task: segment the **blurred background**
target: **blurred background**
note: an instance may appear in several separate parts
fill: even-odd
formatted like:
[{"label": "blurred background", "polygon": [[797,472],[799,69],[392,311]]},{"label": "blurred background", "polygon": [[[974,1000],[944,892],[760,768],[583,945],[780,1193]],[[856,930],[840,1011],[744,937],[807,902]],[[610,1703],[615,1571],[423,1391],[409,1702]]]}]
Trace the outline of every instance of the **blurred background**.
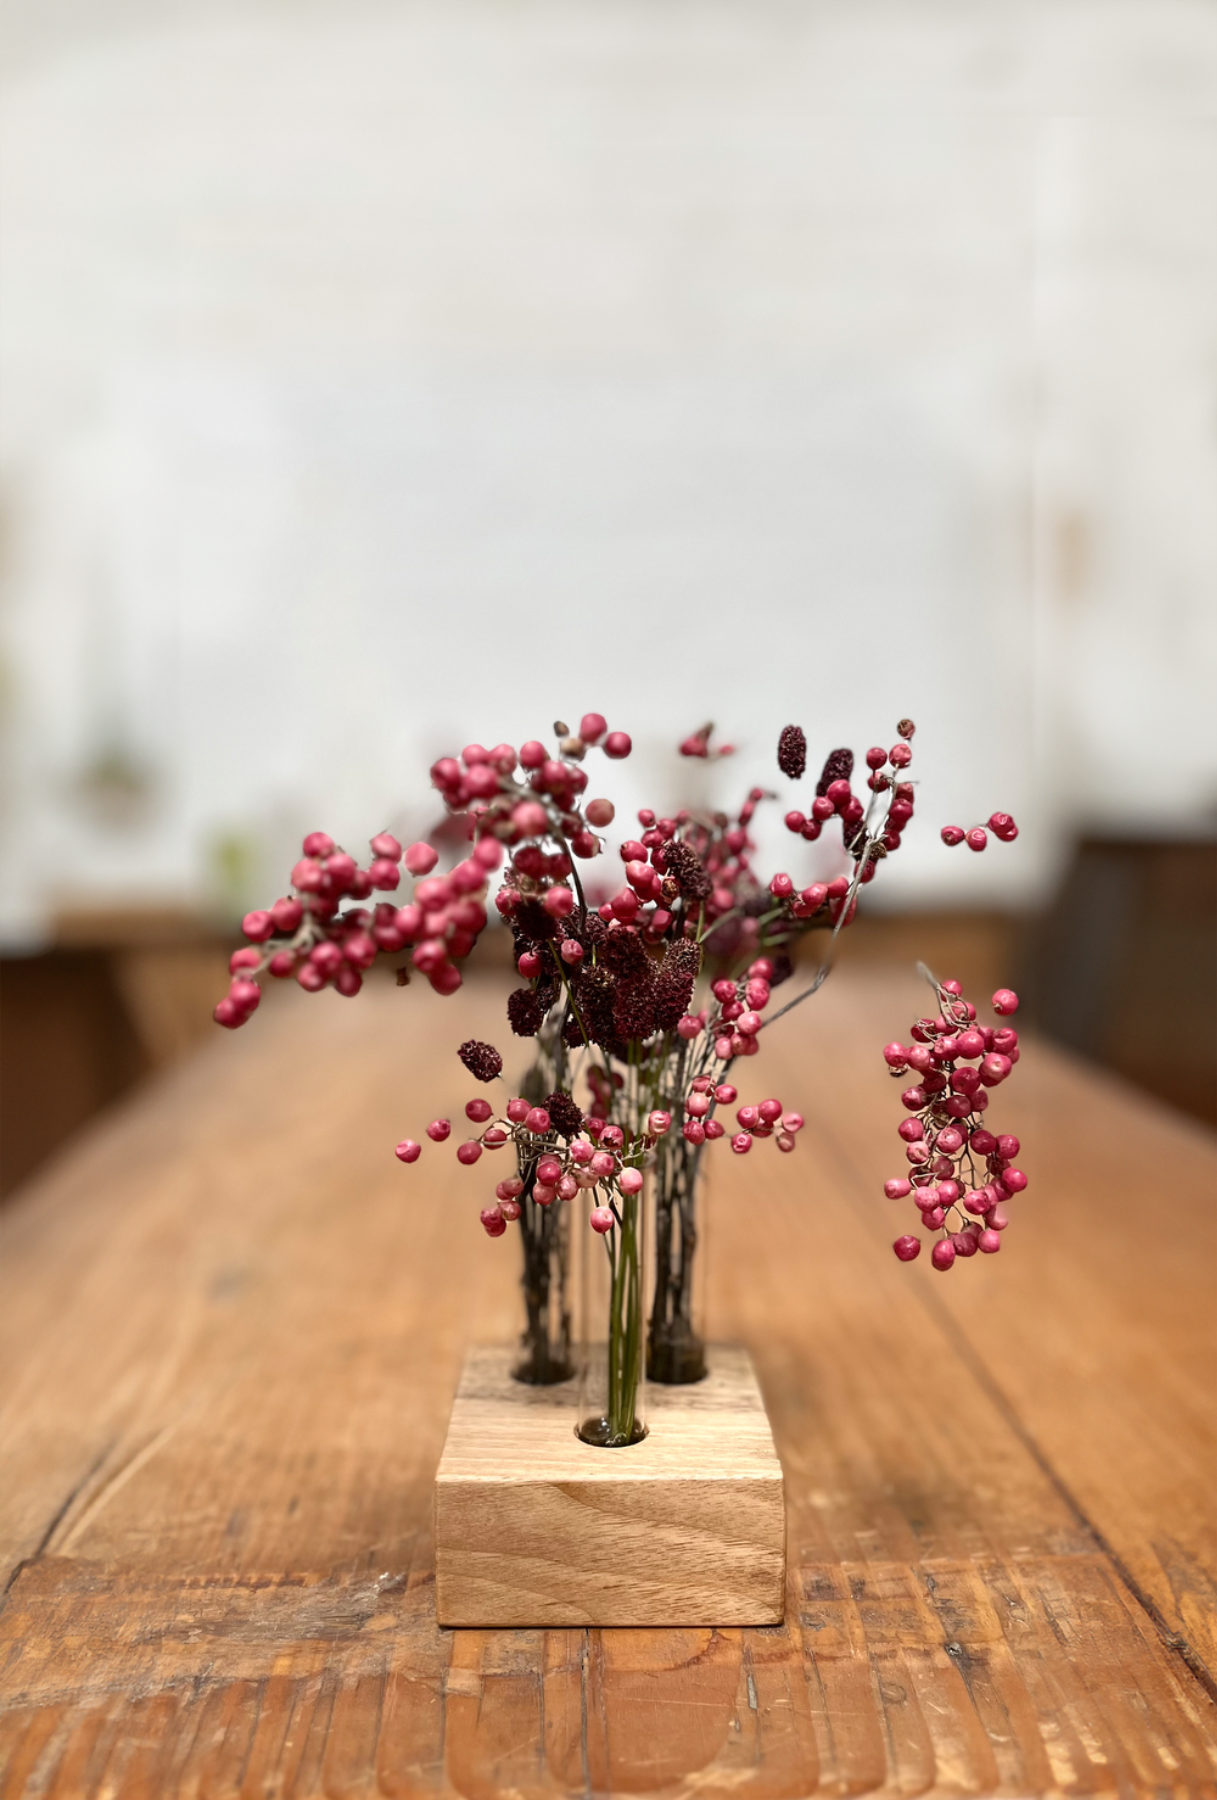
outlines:
[{"label": "blurred background", "polygon": [[[109,1100],[206,1039],[236,918],[281,892],[302,831],[321,826],[355,850],[384,826],[416,834],[434,822],[425,767],[470,739],[519,741],[594,707],[634,735],[637,754],[604,784],[625,805],[674,798],[689,775],[724,799],[771,773],[778,726],[803,723],[816,759],[836,744],[891,743],[897,717],[915,716],[920,818],[851,935],[849,956],[929,960],[982,983],[1020,982],[1043,1029],[1201,1118],[1217,1123],[1217,736],[1217,6],[1203,0],[171,0],[5,0],[0,293],[0,1033],[5,1193]],[[976,823],[997,807],[1015,813],[1023,835],[978,857],[940,845],[939,825]],[[713,771],[674,758],[677,739],[712,717],[739,754]],[[796,875],[816,854],[776,828],[769,844]]]}]

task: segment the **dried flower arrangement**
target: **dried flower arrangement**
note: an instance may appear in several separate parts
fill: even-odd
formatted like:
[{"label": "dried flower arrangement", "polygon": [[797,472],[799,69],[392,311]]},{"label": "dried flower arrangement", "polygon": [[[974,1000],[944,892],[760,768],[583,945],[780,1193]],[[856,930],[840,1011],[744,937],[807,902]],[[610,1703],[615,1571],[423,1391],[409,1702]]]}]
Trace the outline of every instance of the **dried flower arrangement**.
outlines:
[{"label": "dried flower arrangement", "polygon": [[[600,1281],[600,1362],[580,1403],[580,1433],[589,1444],[627,1446],[646,1431],[638,1399],[645,1371],[660,1383],[696,1382],[706,1371],[694,1290],[699,1180],[705,1145],[725,1138],[738,1156],[766,1138],[790,1154],[804,1120],[772,1096],[742,1103],[732,1071],[759,1052],[762,1032],[820,988],[863,888],[895,851],[915,812],[910,719],[900,721],[895,744],[865,753],[867,799],[852,790],[853,752],[830,752],[806,810],[787,810],[785,826],[805,842],[840,824],[845,872],[798,889],[789,874],[757,875],[751,822],[768,793],[753,787],[736,816],[685,808],[668,817],[641,809],[638,835],[619,844],[624,881],[597,903],[580,873],[601,858],[616,809],[608,798],[586,798],[590,752],[618,761],[632,752],[630,736],[589,712],[575,733],[556,723],[556,744],[471,746],[432,765],[431,782],[468,833],[469,855],[444,873],[435,846],[376,835],[365,868],[321,832],[309,833],[291,877],[294,894],[244,918],[248,946],[233,953],[231,988],[214,1013],[221,1026],[240,1027],[258,1006],[260,974],[353,996],[376,958],[409,952],[409,965],[444,996],[462,986],[461,967],[487,923],[486,893],[501,869],[494,907],[512,934],[520,985],[506,1001],[511,1033],[533,1041],[535,1056],[519,1091],[498,1107],[478,1096],[464,1107],[473,1132],[455,1147],[460,1165],[508,1151],[513,1164],[480,1218],[492,1238],[520,1225],[526,1319],[518,1378],[538,1384],[563,1380],[573,1371],[566,1273],[571,1200],[584,1195],[596,1255],[585,1259]],[[1026,1180],[1011,1164],[1018,1140],[993,1136],[980,1117],[1018,1055],[1016,1033],[980,1026],[956,982],[935,984],[938,1015],[914,1023],[911,1046],[889,1044],[884,1056],[894,1075],[915,1071],[901,1128],[911,1175],[887,1182],[889,1198],[915,1197],[924,1225],[940,1234],[931,1256],[936,1268],[1000,1247],[1005,1202]],[[817,972],[793,999],[771,1009],[773,993],[793,975],[796,940],[815,930],[828,934]],[[473,1079],[489,1087],[502,1078],[503,1056],[490,1042],[466,1040],[457,1053]],[[1018,835],[1009,814],[993,813],[986,827],[944,827],[943,842],[984,850],[989,832],[1007,842]],[[777,766],[791,783],[806,777],[806,734],[793,724],[780,732]],[[644,1193],[654,1195],[655,1274],[649,1300],[643,1273]],[[679,746],[686,757],[723,757],[706,725]],[[403,869],[416,883],[407,904],[372,898],[398,890]],[[917,1256],[921,1241],[906,1233],[893,1246],[902,1261]],[[450,1120],[429,1123],[424,1137],[439,1145],[452,1136]],[[418,1161],[423,1145],[407,1137],[395,1149],[403,1164]],[[1016,998],[1005,989],[993,998],[999,1013],[1014,1011]],[[718,1114],[736,1107],[733,1131]]]}]

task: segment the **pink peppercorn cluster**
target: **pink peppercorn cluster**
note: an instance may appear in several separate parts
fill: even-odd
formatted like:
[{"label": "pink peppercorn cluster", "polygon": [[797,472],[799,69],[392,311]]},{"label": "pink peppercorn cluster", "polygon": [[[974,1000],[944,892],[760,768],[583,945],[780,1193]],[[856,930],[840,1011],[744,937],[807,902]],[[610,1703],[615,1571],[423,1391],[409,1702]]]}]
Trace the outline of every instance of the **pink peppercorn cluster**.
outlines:
[{"label": "pink peppercorn cluster", "polygon": [[[753,1139],[775,1137],[779,1149],[788,1153],[796,1148],[796,1134],[803,1128],[804,1120],[798,1112],[787,1112],[777,1098],[768,1098],[756,1104],[746,1103],[737,1108],[736,1119],[739,1129],[729,1138],[734,1154],[745,1154],[752,1148]],[[738,1091],[732,1083],[713,1084],[710,1079],[703,1077],[693,1082],[685,1104],[686,1118],[682,1133],[688,1142],[695,1144],[727,1136],[727,1128],[711,1114],[713,1102],[728,1107],[738,1099]]]},{"label": "pink peppercorn cluster", "polygon": [[[1013,1163],[1021,1148],[1013,1135],[996,1135],[984,1122],[992,1089],[1008,1079],[1019,1058],[1018,1033],[1011,1027],[979,1024],[975,1007],[964,999],[958,981],[934,982],[939,1013],[913,1022],[910,1044],[889,1043],[882,1054],[890,1071],[897,1078],[912,1072],[916,1079],[900,1096],[907,1115],[898,1126],[910,1174],[887,1180],[883,1192],[894,1202],[912,1197],[924,1228],[938,1235],[930,1254],[934,1268],[946,1272],[959,1257],[997,1253],[1009,1221],[1004,1204],[1027,1187],[1027,1175]],[[921,1253],[920,1238],[904,1233],[892,1245],[898,1260],[911,1261]],[[993,1007],[1000,1019],[1017,1011],[1018,997],[1007,988],[993,995]]]},{"label": "pink peppercorn cluster", "polygon": [[[243,931],[250,944],[234,952],[230,960],[231,987],[214,1011],[216,1022],[232,1030],[245,1023],[260,1002],[259,975],[294,980],[309,993],[328,987],[349,998],[361,990],[364,972],[380,957],[411,948],[411,961],[440,994],[450,994],[462,985],[459,964],[469,955],[486,923],[485,894],[489,876],[502,860],[502,850],[492,842],[477,845],[470,857],[444,876],[433,874],[439,855],[431,845],[420,841],[406,849],[387,831],[372,838],[370,864],[363,869],[325,833],[317,831],[304,838],[303,855],[292,870],[293,895],[244,916]],[[364,901],[375,891],[392,892],[400,886],[402,865],[417,880],[411,901],[402,906],[387,902],[341,909],[344,900]]]},{"label": "pink peppercorn cluster", "polygon": [[1018,836],[1018,828],[1011,814],[999,811],[992,814],[987,822],[988,828],[977,825],[968,829],[955,825],[949,825],[942,828],[940,835],[943,843],[953,848],[964,841],[973,852],[981,852],[987,847],[989,831],[1002,842],[1013,842]]},{"label": "pink peppercorn cluster", "polygon": [[[490,1237],[500,1237],[528,1200],[542,1207],[573,1200],[580,1191],[602,1189],[604,1198],[588,1215],[592,1228],[603,1235],[621,1222],[618,1201],[641,1190],[646,1172],[655,1167],[655,1144],[673,1129],[673,1112],[653,1107],[630,1134],[606,1116],[614,1094],[622,1085],[621,1078],[594,1064],[588,1074],[594,1103],[586,1114],[564,1092],[551,1096],[549,1106],[535,1105],[522,1096],[509,1099],[501,1117],[481,1096],[466,1103],[465,1115],[480,1131],[456,1145],[457,1162],[472,1167],[483,1154],[514,1146],[518,1172],[496,1183],[494,1204],[482,1209],[479,1219]],[[790,1153],[805,1120],[772,1098],[738,1107],[731,1147],[736,1154],[748,1153],[755,1138],[775,1137],[779,1150]],[[730,1106],[739,1098],[735,1085],[695,1076],[684,1099],[681,1135],[687,1144],[697,1146],[726,1137],[727,1129],[714,1115],[716,1105]],[[451,1120],[438,1117],[426,1127],[426,1137],[439,1145],[452,1136]],[[423,1150],[420,1142],[407,1138],[396,1146],[396,1156],[405,1164],[417,1162]]]},{"label": "pink peppercorn cluster", "polygon": [[623,730],[610,731],[602,714],[584,714],[576,734],[560,721],[553,727],[559,741],[555,754],[539,740],[529,740],[518,748],[502,743],[489,750],[476,743],[467,745],[459,757],[443,757],[431,766],[431,779],[451,812],[468,815],[471,835],[509,845],[553,835],[564,847],[553,863],[570,873],[570,854],[589,860],[602,848],[593,828],[610,823],[615,813],[611,802],[594,800],[584,809],[582,798],[589,781],[582,764],[589,748],[599,747],[611,761],[629,757],[633,741]]},{"label": "pink peppercorn cluster", "polygon": [[[643,1169],[653,1166],[652,1145],[670,1127],[670,1115],[652,1111],[642,1131],[628,1143],[621,1127],[577,1108],[567,1094],[555,1094],[547,1108],[519,1096],[509,1099],[502,1116],[496,1116],[490,1102],[479,1097],[466,1104],[466,1118],[481,1128],[476,1136],[460,1142],[455,1153],[460,1164],[471,1167],[483,1154],[514,1146],[518,1172],[497,1182],[494,1204],[481,1210],[480,1221],[489,1236],[500,1237],[529,1200],[542,1207],[573,1200],[580,1191],[601,1189],[602,1203],[591,1210],[589,1222],[594,1230],[605,1234],[621,1221],[617,1203],[624,1196],[638,1193],[644,1183]],[[440,1144],[452,1135],[449,1119],[436,1119],[427,1128],[427,1137]],[[422,1145],[408,1138],[397,1146],[396,1155],[407,1164],[418,1160]]]}]

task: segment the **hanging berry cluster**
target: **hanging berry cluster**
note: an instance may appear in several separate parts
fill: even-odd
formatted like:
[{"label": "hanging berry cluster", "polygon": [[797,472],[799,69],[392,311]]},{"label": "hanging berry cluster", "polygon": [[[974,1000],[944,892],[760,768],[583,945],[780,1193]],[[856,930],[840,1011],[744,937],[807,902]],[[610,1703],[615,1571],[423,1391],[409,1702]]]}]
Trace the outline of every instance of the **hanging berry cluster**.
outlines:
[{"label": "hanging berry cluster", "polygon": [[[1027,1187],[1026,1173],[1012,1165],[1021,1148],[1017,1136],[994,1134],[984,1121],[992,1089],[1008,1079],[1019,1057],[1018,1034],[1013,1027],[979,1024],[975,1006],[964,999],[958,981],[937,982],[928,976],[935,990],[939,1014],[914,1021],[910,1046],[893,1041],[882,1052],[890,1073],[899,1078],[911,1071],[917,1079],[900,1096],[907,1115],[896,1129],[904,1144],[910,1176],[888,1179],[883,1190],[890,1200],[914,1199],[922,1227],[937,1235],[930,1255],[934,1268],[946,1272],[959,1257],[997,1253],[1009,1221],[1004,1204]],[[921,1239],[905,1233],[892,1246],[898,1259],[910,1262],[920,1254]],[[993,1009],[1000,1018],[1017,1012],[1018,997],[1007,988],[993,994]]]}]

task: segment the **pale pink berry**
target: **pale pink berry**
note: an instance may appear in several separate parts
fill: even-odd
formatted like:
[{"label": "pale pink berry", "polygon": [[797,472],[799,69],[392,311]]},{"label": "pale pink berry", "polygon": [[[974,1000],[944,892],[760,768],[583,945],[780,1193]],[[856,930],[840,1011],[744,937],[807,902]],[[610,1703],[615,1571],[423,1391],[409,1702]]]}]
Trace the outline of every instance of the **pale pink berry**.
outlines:
[{"label": "pale pink berry", "polygon": [[630,1195],[637,1193],[643,1188],[644,1178],[640,1170],[632,1168],[623,1169],[618,1178],[618,1184],[623,1193]]},{"label": "pale pink berry", "polygon": [[778,1133],[776,1139],[777,1145],[780,1151],[787,1153],[794,1151],[796,1147],[796,1139],[788,1133],[783,1131]]},{"label": "pale pink berry", "polygon": [[669,1112],[657,1109],[649,1114],[647,1126],[648,1134],[657,1137],[666,1134],[670,1128],[672,1120]]},{"label": "pale pink berry", "polygon": [[907,1197],[911,1190],[911,1184],[909,1180],[903,1177],[890,1179],[884,1183],[884,1192],[887,1199],[895,1200]]},{"label": "pale pink berry", "polygon": [[947,845],[953,847],[963,842],[966,835],[963,828],[953,825],[949,825],[942,828],[940,834],[942,841]]},{"label": "pale pink berry", "polygon": [[291,934],[297,930],[303,918],[303,908],[298,899],[288,897],[278,900],[270,910],[275,929],[282,934]]},{"label": "pale pink berry", "polygon": [[775,1098],[769,1098],[762,1101],[757,1108],[760,1120],[767,1124],[773,1125],[781,1118],[783,1110],[782,1103]]},{"label": "pale pink berry", "polygon": [[976,1236],[977,1247],[983,1254],[992,1254],[1001,1250],[1001,1238],[997,1230],[987,1227]]},{"label": "pale pink berry", "polygon": [[451,1128],[450,1120],[443,1118],[439,1118],[432,1121],[426,1128],[427,1136],[436,1142],[443,1142],[450,1136]]},{"label": "pale pink berry", "polygon": [[714,1089],[715,1098],[720,1104],[727,1105],[733,1104],[739,1095],[736,1087],[729,1083],[723,1083],[717,1085]]},{"label": "pale pink berry", "polygon": [[559,1199],[565,1202],[572,1200],[579,1190],[579,1182],[573,1174],[565,1174],[558,1179],[556,1190]]},{"label": "pale pink berry", "polygon": [[550,1116],[544,1107],[534,1107],[529,1109],[524,1122],[528,1130],[535,1135],[540,1135],[548,1132],[550,1128]]},{"label": "pale pink berry", "polygon": [[499,1205],[484,1209],[480,1212],[480,1220],[489,1237],[496,1238],[502,1235],[506,1229],[506,1219],[503,1211]]},{"label": "pale pink berry", "polygon": [[966,833],[966,841],[970,849],[977,852],[983,851],[987,844],[987,833],[983,827],[974,827]]},{"label": "pale pink berry", "polygon": [[571,889],[563,885],[555,885],[545,892],[543,903],[546,912],[554,919],[566,919],[574,908],[575,897]]},{"label": "pale pink berry", "polygon": [[400,1142],[395,1149],[395,1154],[400,1161],[407,1164],[415,1162],[421,1154],[421,1146],[413,1140],[407,1139]]},{"label": "pale pink berry", "polygon": [[689,1041],[700,1035],[703,1028],[701,1020],[694,1015],[686,1014],[679,1019],[676,1028],[677,1033],[682,1039]]},{"label": "pale pink berry", "polygon": [[612,759],[617,760],[627,758],[632,752],[632,741],[629,735],[623,731],[612,731],[605,737],[603,746],[605,754]]},{"label": "pale pink berry", "polygon": [[607,1207],[600,1207],[592,1210],[589,1216],[589,1223],[594,1231],[603,1235],[612,1230],[615,1222],[611,1209]]},{"label": "pale pink berry", "polygon": [[603,828],[612,823],[615,816],[615,808],[613,803],[605,798],[596,798],[589,802],[585,809],[585,816],[589,824],[598,828]]},{"label": "pale pink berry", "polygon": [[410,874],[417,877],[428,875],[438,862],[438,853],[430,844],[420,841],[413,844],[406,850],[404,859],[405,865]]},{"label": "pale pink berry", "polygon": [[731,1146],[734,1153],[739,1154],[745,1154],[751,1149],[753,1140],[751,1134],[746,1131],[741,1131],[732,1137]]},{"label": "pale pink berry", "polygon": [[326,832],[315,831],[310,833],[304,838],[302,847],[306,856],[312,858],[321,858],[328,857],[333,851],[335,847],[334,841]]},{"label": "pale pink berry", "polygon": [[698,1145],[705,1141],[707,1134],[706,1125],[694,1116],[685,1121],[682,1127],[682,1135],[687,1142]]},{"label": "pale pink berry", "polygon": [[481,1098],[475,1098],[467,1103],[465,1110],[467,1118],[473,1123],[484,1123],[492,1117],[493,1109],[489,1102]]},{"label": "pale pink berry", "polygon": [[942,1239],[935,1244],[931,1253],[931,1260],[933,1265],[937,1270],[945,1272],[951,1268],[956,1258],[956,1249],[951,1239]]},{"label": "pale pink berry", "polygon": [[995,1011],[1000,1015],[1009,1015],[1017,1012],[1019,1005],[1018,996],[1011,990],[1003,988],[996,991],[992,997],[992,1004]]},{"label": "pale pink berry", "polygon": [[501,1211],[504,1219],[513,1222],[519,1219],[522,1209],[519,1201],[515,1199],[506,1199],[501,1204]]},{"label": "pale pink berry", "polygon": [[599,1178],[604,1178],[612,1175],[616,1168],[616,1159],[611,1153],[605,1150],[599,1150],[594,1153],[591,1159],[590,1166],[591,1171]]}]

